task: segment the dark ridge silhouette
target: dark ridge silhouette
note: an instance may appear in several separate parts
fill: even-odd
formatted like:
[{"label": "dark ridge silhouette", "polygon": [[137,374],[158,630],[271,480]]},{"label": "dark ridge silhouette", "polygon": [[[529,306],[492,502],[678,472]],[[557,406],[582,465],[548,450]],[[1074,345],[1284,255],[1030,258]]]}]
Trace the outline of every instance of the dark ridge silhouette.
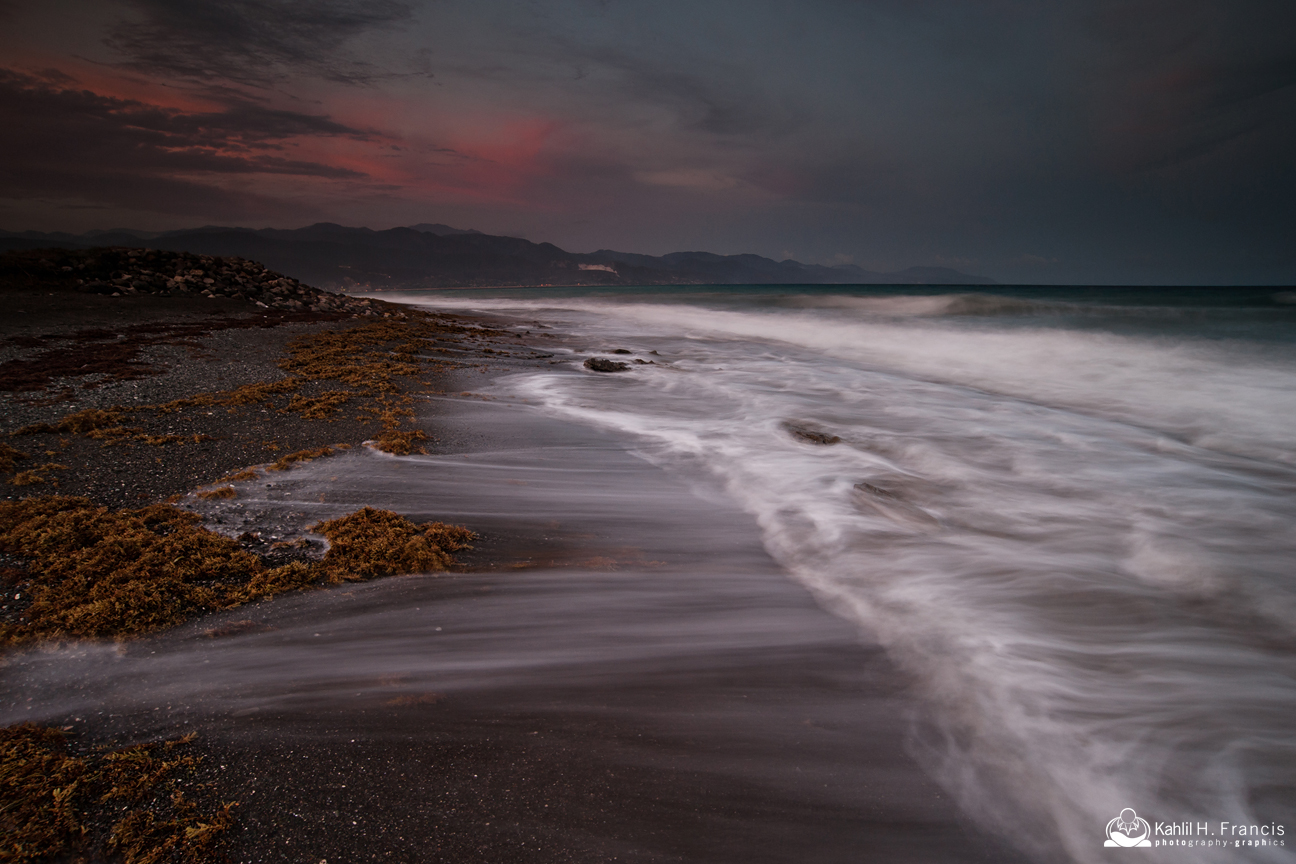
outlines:
[{"label": "dark ridge silhouette", "polygon": [[0,250],[118,246],[247,258],[320,288],[361,290],[493,286],[717,284],[912,284],[979,285],[995,284],[993,280],[938,267],[914,267],[892,273],[876,273],[851,265],[836,266],[810,265],[791,260],[778,261],[751,254],[725,256],[699,251],[670,253],[661,257],[605,250],[584,254],[570,253],[552,245],[429,223],[380,231],[319,222],[301,229],[253,229],[213,226],[169,232],[149,232],[120,229],[84,233],[0,232]]}]

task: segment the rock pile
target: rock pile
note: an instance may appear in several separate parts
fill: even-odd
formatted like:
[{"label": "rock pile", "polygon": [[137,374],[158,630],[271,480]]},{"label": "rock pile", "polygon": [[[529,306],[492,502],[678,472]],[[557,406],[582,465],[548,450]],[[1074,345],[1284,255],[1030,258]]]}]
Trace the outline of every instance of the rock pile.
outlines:
[{"label": "rock pile", "polygon": [[219,296],[243,299],[259,307],[290,311],[333,312],[364,315],[381,314],[383,310],[378,302],[324,291],[304,284],[295,279],[268,269],[262,264],[240,258],[197,255],[189,253],[112,247],[77,251],[59,250],[58,254],[42,259],[42,263],[58,275],[72,279],[79,291],[112,295],[150,294],[160,296]]}]

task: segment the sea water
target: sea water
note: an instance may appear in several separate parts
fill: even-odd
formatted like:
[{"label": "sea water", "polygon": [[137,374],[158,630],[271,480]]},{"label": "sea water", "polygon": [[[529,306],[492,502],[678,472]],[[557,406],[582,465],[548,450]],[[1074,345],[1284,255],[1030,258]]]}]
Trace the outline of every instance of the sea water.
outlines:
[{"label": "sea water", "polygon": [[[1063,850],[1076,861],[1106,861],[1104,828],[1127,807],[1150,824],[1205,823],[1208,846],[1154,847],[1153,860],[1294,860],[1296,829],[1296,293],[1245,289],[978,289],[740,286],[691,288],[477,290],[413,293],[401,299],[440,309],[490,311],[530,337],[553,332],[551,367],[504,377],[489,392],[557,417],[624,435],[639,455],[698,487],[718,492],[756,519],[765,548],[789,575],[911,675],[916,702],[908,748],[974,818],[1043,861]],[[1285,846],[1236,847],[1222,825],[1285,826]],[[590,372],[580,362],[593,355],[628,363],[620,374]]]}]

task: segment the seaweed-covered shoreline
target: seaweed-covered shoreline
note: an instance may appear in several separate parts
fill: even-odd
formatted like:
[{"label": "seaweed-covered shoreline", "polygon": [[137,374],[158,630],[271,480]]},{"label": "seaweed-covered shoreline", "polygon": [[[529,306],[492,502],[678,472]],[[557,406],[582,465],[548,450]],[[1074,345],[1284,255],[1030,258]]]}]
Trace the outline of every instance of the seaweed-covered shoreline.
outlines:
[{"label": "seaweed-covered shoreline", "polygon": [[[0,291],[16,313],[0,332],[0,549],[3,643],[19,645],[46,640],[125,638],[154,632],[193,617],[292,591],[404,573],[445,570],[473,537],[471,529],[435,523],[416,525],[398,514],[367,508],[313,527],[332,542],[328,551],[272,547],[255,536],[228,538],[201,526],[199,517],[176,506],[189,496],[223,498],[236,494],[224,481],[252,478],[363,443],[394,454],[418,452],[431,437],[414,410],[418,393],[441,393],[453,374],[483,359],[534,354],[515,344],[512,355],[487,348],[508,335],[477,322],[316,290],[242,260],[106,248],[79,253],[37,251],[0,257]],[[238,809],[190,742],[94,743],[96,732],[22,725],[1,730],[0,823],[6,830],[0,860],[32,861],[109,856],[132,862],[215,860]],[[187,755],[159,759],[179,746]]]},{"label": "seaweed-covered shoreline", "polygon": [[[379,300],[348,298],[302,287],[303,296],[328,295],[304,311],[258,307],[252,294],[209,297],[172,291],[116,296],[85,292],[81,278],[57,263],[77,254],[92,260],[111,258],[113,252],[0,255],[0,295],[15,312],[0,329],[0,439],[0,499],[45,494],[78,495],[112,507],[139,507],[185,493],[235,472],[304,450],[372,441],[388,452],[407,453],[420,448],[428,435],[411,408],[420,394],[441,394],[457,385],[457,373],[503,362],[526,362],[538,354],[483,322],[422,311]],[[126,280],[151,262],[147,253],[128,258]]]}]

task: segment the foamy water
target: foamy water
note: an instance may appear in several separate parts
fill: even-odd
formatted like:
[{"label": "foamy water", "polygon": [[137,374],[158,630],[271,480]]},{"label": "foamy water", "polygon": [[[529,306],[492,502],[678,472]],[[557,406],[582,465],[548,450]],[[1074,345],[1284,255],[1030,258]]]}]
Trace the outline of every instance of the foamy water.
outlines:
[{"label": "foamy water", "polygon": [[[576,332],[570,363],[505,379],[495,392],[540,405],[554,416],[631,435],[640,454],[681,477],[716,486],[757,519],[767,551],[831,610],[856,624],[916,678],[922,706],[910,736],[912,749],[969,813],[1041,860],[1110,861],[1102,845],[1106,823],[1128,806],[1151,822],[1279,823],[1296,832],[1296,585],[1296,375],[1291,312],[1276,301],[1241,309],[1216,296],[1208,303],[1095,304],[1077,296],[1045,303],[974,295],[835,296],[804,292],[744,297],[738,291],[705,296],[543,297],[439,295],[439,307],[487,309]],[[1288,846],[1226,849],[1172,847],[1129,853],[1165,861],[1294,860]],[[581,371],[581,358],[617,346],[653,362],[614,376]],[[817,445],[795,430],[840,440]]]}]

